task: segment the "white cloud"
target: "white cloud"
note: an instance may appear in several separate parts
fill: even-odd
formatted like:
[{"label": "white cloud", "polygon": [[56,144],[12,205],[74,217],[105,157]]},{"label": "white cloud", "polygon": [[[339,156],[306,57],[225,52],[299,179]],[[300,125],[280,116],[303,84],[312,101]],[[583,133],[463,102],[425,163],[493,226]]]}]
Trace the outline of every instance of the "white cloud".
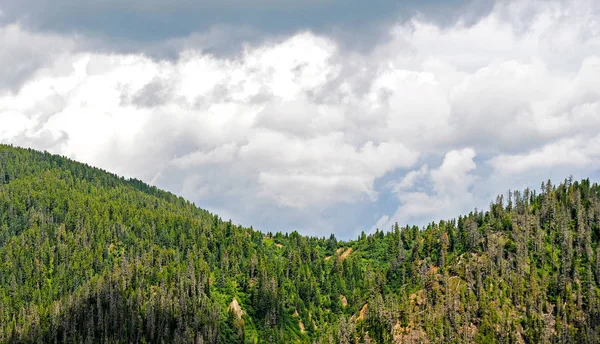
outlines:
[{"label": "white cloud", "polygon": [[196,151],[186,155],[172,159],[171,162],[176,168],[185,169],[210,164],[222,164],[234,161],[238,148],[235,144],[231,143],[214,148],[216,149],[208,151]]},{"label": "white cloud", "polygon": [[442,163],[438,169],[431,171],[431,177],[435,191],[439,194],[456,195],[461,195],[467,192],[469,186],[473,184],[474,178],[470,173],[477,167],[473,160],[476,155],[474,150],[470,148],[465,149],[450,151],[445,156]]},{"label": "white cloud", "polygon": [[390,185],[394,193],[399,194],[406,190],[409,190],[417,186],[420,180],[421,180],[430,173],[429,168],[427,164],[425,164],[418,170],[414,170],[407,173],[398,181]]},{"label": "white cloud", "polygon": [[[247,46],[236,56],[215,56],[192,49],[181,50],[177,61],[158,61],[139,54],[108,54],[86,51],[81,38],[26,32],[17,25],[0,27],[0,62],[24,69],[27,73],[0,74],[0,141],[47,149],[120,173],[151,181],[213,209],[222,209],[248,224],[274,226],[273,218],[288,216],[277,223],[278,229],[305,228],[324,225],[329,210],[379,203],[382,193],[397,193],[397,211],[378,215],[383,222],[434,220],[455,215],[487,201],[488,193],[513,188],[509,176],[522,175],[530,185],[537,185],[545,169],[561,167],[588,174],[598,161],[600,122],[600,21],[595,1],[580,0],[573,2],[520,1],[499,2],[490,14],[473,25],[460,24],[443,28],[415,17],[410,23],[393,26],[390,37],[368,52],[346,52],[331,38],[306,32]],[[377,221],[349,216],[344,224],[359,223],[367,228]],[[344,226],[330,226],[343,236]],[[48,51],[31,48],[31,40]],[[388,189],[389,179],[399,179]]]},{"label": "white cloud", "polygon": [[491,159],[490,163],[496,173],[505,174],[517,174],[535,170],[541,171],[559,167],[567,167],[578,170],[598,163],[600,156],[600,135],[592,139],[585,137],[580,137],[564,139],[546,144],[542,147],[520,154],[507,155],[501,154]]},{"label": "white cloud", "polygon": [[46,67],[48,62],[60,57],[62,55],[72,53],[78,43],[76,38],[70,37],[66,37],[50,34],[39,34],[31,33],[21,29],[19,25],[14,24],[2,26],[0,21],[0,42],[2,46],[0,50],[0,63],[3,67],[0,71],[0,94],[4,89],[13,90],[19,87],[32,76],[32,74],[41,68]]},{"label": "white cloud", "polygon": [[397,182],[392,184],[392,189],[400,203],[399,207],[392,216],[384,215],[378,222],[379,228],[388,228],[395,222],[402,224],[420,223],[452,217],[465,211],[465,207],[472,207],[474,199],[471,189],[476,181],[475,171],[476,167],[474,160],[476,153],[471,147],[459,150],[454,150],[447,152],[438,168],[430,170],[427,165],[423,165],[419,170],[414,170],[408,173]]},{"label": "white cloud", "polygon": [[261,194],[274,199],[285,205],[298,207],[319,206],[337,202],[353,202],[365,195],[373,200],[376,196],[373,186],[374,180],[395,169],[412,166],[417,160],[417,154],[407,149],[400,143],[395,142],[376,145],[369,141],[359,148],[344,142],[344,133],[337,132],[321,137],[305,140],[287,137],[281,133],[261,132],[241,149],[241,161],[260,162],[259,184],[261,188]]}]

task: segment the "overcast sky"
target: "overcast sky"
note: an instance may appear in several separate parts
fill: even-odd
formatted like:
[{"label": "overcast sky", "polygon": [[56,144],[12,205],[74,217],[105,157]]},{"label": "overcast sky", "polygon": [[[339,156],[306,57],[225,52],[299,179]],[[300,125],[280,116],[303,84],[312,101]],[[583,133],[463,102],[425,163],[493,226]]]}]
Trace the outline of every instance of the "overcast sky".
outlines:
[{"label": "overcast sky", "polygon": [[542,180],[589,177],[598,182],[600,157],[600,3],[595,0],[553,1],[346,1],[268,1],[108,0],[89,2],[70,0],[0,0],[0,142],[53,152],[162,187],[228,219],[265,231],[299,231],[304,234],[325,236],[332,232],[345,240],[378,227],[386,230],[395,222],[421,225],[488,207],[497,194],[528,186],[538,191]]}]

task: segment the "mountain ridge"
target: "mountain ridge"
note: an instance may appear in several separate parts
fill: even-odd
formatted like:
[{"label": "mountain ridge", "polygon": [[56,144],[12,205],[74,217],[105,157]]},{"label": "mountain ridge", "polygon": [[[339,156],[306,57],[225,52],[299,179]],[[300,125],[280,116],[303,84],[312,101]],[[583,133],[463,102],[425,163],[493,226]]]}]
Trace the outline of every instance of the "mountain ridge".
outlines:
[{"label": "mountain ridge", "polygon": [[545,181],[540,193],[527,189],[496,198],[487,211],[475,211],[452,220],[429,224],[423,228],[397,225],[387,232],[363,233],[355,240],[339,241],[332,235],[328,238],[306,237],[296,232],[272,234],[233,224],[183,199],[135,179],[128,179],[63,157],[0,144],[0,314],[0,342],[144,342],[213,343],[304,342],[308,343],[491,342],[599,342],[600,296],[600,187],[586,179],[580,182],[567,180],[557,186]]}]

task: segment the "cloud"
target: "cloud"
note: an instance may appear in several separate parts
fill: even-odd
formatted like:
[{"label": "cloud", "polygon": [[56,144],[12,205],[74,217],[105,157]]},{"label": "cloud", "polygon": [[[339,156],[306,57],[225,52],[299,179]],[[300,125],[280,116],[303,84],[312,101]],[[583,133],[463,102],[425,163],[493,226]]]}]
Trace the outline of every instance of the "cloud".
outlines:
[{"label": "cloud", "polygon": [[[319,235],[328,230],[346,238],[375,224],[385,226],[393,221],[419,224],[456,215],[487,204],[496,193],[565,175],[597,176],[600,123],[600,32],[595,2],[582,0],[572,2],[552,1],[500,2],[478,21],[441,25],[416,15],[407,22],[395,22],[370,50],[347,51],[337,37],[307,30],[247,43],[233,55],[212,54],[193,45],[176,44],[177,58],[158,60],[148,54],[99,51],[89,46],[90,37],[33,33],[18,23],[0,27],[2,55],[16,62],[33,56],[26,73],[1,78],[6,86],[0,90],[0,140],[60,153],[129,176],[135,176],[182,195],[204,207],[230,215],[237,221],[266,230],[298,230]],[[33,38],[49,52],[37,56],[23,38]]]},{"label": "cloud", "polygon": [[469,186],[473,184],[473,176],[469,173],[477,167],[473,160],[476,155],[474,149],[468,148],[466,149],[450,151],[446,154],[442,163],[439,168],[431,172],[431,178],[433,182],[434,190],[437,194],[460,195],[468,191]]},{"label": "cloud", "polygon": [[423,165],[419,170],[410,171],[399,180],[391,184],[391,188],[395,194],[400,204],[393,216],[384,215],[376,224],[377,228],[387,229],[394,223],[407,224],[431,222],[434,217],[441,219],[453,217],[465,210],[465,206],[472,207],[474,198],[471,190],[477,179],[475,172],[476,166],[474,159],[477,153],[471,148],[466,148],[459,150],[453,150],[446,153],[441,163],[437,168],[430,170],[427,165]]},{"label": "cloud", "polygon": [[586,167],[597,164],[600,157],[600,135],[591,139],[580,137],[563,139],[558,141],[549,143],[543,146],[521,154],[505,155],[499,155],[491,159],[490,163],[496,173],[505,174],[517,174],[534,170],[542,171],[560,167],[568,167],[579,170]]},{"label": "cloud", "polygon": [[279,133],[262,132],[241,150],[242,161],[260,162],[259,184],[261,188],[261,195],[272,198],[284,205],[297,207],[320,206],[338,202],[354,202],[363,195],[373,200],[377,195],[374,189],[374,180],[393,170],[412,166],[417,160],[418,154],[407,149],[400,143],[382,143],[376,146],[370,141],[358,148],[346,143],[342,133],[334,133],[308,140],[290,139]]},{"label": "cloud", "polygon": [[5,1],[0,6],[4,14],[1,18],[8,23],[21,23],[30,30],[60,33],[75,33],[91,37],[96,41],[94,47],[103,51],[115,51],[133,53],[152,50],[160,56],[174,52],[172,45],[184,48],[189,45],[213,52],[232,52],[254,37],[260,38],[288,36],[303,30],[334,36],[345,45],[357,49],[369,48],[381,41],[387,25],[400,20],[407,20],[417,12],[425,19],[445,25],[451,25],[459,18],[468,23],[474,22],[490,11],[494,2],[490,0],[404,1],[380,0],[374,3],[344,1],[340,0],[318,1],[266,1],[262,0],[246,1],[236,0],[216,1],[202,0],[196,1],[178,0],[166,2],[155,0],[103,0],[91,2],[83,2],[71,0],[41,1],[37,0]]},{"label": "cloud", "polygon": [[[315,207],[378,197],[373,185],[376,179],[396,169],[410,167],[417,161],[419,154],[395,140],[374,143],[371,137],[346,136],[346,109],[335,104],[323,104],[312,101],[310,92],[325,85],[328,79],[337,75],[338,67],[328,61],[336,52],[335,43],[306,32],[284,40],[249,48],[240,59],[223,59],[191,51],[185,52],[177,62],[158,62],[141,55],[113,55],[90,53],[75,54],[66,59],[57,60],[50,73],[40,73],[15,94],[7,94],[3,99],[1,112],[5,121],[18,123],[2,133],[4,142],[14,141],[18,135],[34,137],[44,131],[67,143],[59,147],[32,140],[28,144],[43,149],[49,149],[132,176],[171,186],[170,169],[175,169],[183,180],[176,188],[191,198],[217,198],[233,187],[248,192],[242,196],[262,197],[263,202],[295,208]],[[5,117],[14,112],[21,122]],[[230,173],[219,173],[217,169],[232,169]],[[298,54],[299,50],[310,54]]]},{"label": "cloud", "polygon": [[0,71],[0,92],[7,89],[11,91],[15,91],[39,69],[46,65],[47,61],[52,60],[58,57],[62,54],[68,54],[76,47],[76,38],[50,34],[36,34],[24,30],[18,25],[14,24],[10,25],[0,26],[0,41],[2,44],[2,49],[0,49],[0,65],[4,66]]}]

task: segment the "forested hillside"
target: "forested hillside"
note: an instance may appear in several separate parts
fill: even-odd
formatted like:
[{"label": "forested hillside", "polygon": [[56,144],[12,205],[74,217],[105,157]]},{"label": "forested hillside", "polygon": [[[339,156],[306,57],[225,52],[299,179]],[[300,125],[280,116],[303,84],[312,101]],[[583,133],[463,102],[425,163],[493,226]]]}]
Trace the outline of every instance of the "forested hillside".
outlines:
[{"label": "forested hillside", "polygon": [[432,223],[424,228],[395,226],[348,242],[337,241],[335,237],[321,238],[305,237],[295,232],[270,234],[232,224],[176,196],[135,180],[129,180],[55,155],[1,145],[0,150],[0,343],[296,343],[474,343],[600,343],[600,187],[588,180],[564,182],[556,185],[545,181],[539,190],[516,191],[497,198],[486,211],[476,211],[453,220]]}]

